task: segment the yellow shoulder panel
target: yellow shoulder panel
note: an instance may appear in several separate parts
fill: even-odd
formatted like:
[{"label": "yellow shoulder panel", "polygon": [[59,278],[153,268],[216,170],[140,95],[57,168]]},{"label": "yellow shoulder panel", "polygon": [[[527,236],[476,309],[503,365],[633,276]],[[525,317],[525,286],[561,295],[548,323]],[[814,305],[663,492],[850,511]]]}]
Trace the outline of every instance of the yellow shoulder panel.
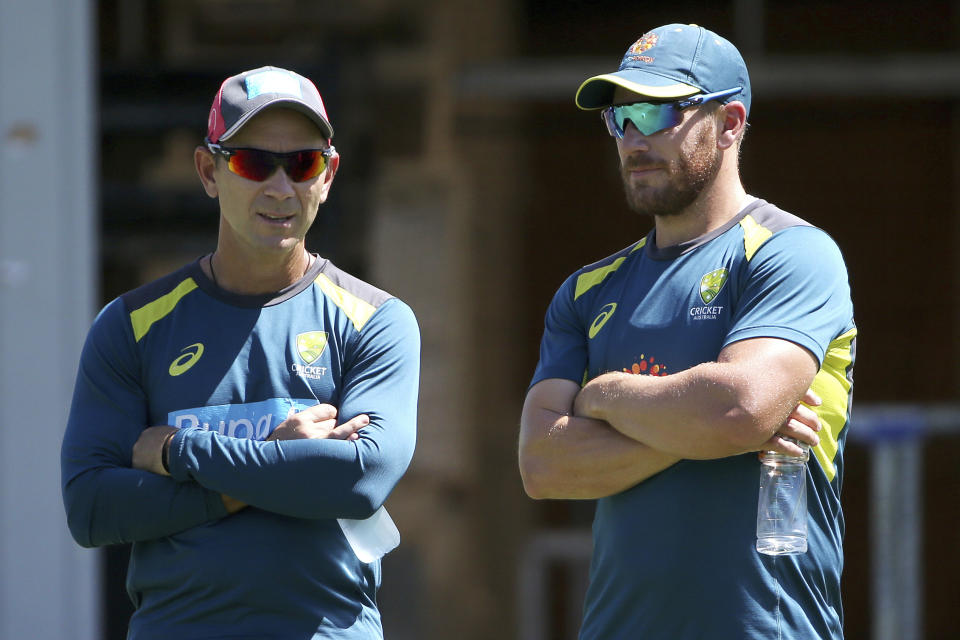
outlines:
[{"label": "yellow shoulder panel", "polygon": [[751,260],[755,252],[772,236],[772,232],[758,223],[752,216],[747,215],[741,220],[740,224],[743,229],[745,252],[747,260]]},{"label": "yellow shoulder panel", "polygon": [[837,452],[840,433],[848,419],[849,408],[848,403],[851,383],[846,374],[847,369],[852,362],[851,345],[858,331],[854,328],[832,341],[827,350],[822,367],[816,376],[811,387],[822,400],[821,406],[814,408],[820,419],[822,428],[819,434],[820,444],[812,450],[814,455],[825,472],[828,479],[832,481],[836,474],[836,469],[833,462]]},{"label": "yellow shoulder panel", "polygon": [[178,285],[175,289],[163,296],[130,313],[130,317],[136,342],[145,336],[153,324],[169,314],[184,296],[197,288],[196,282],[191,278],[187,278]]},{"label": "yellow shoulder panel", "polygon": [[322,272],[314,281],[321,289],[348,317],[359,332],[376,310],[374,306],[358,298],[336,284]]},{"label": "yellow shoulder panel", "polygon": [[[600,283],[611,273],[617,270],[625,260],[626,256],[621,256],[609,264],[584,273],[577,277],[575,295],[575,300],[588,290]],[[645,236],[631,249],[629,253],[633,253],[643,247],[647,241]]]}]

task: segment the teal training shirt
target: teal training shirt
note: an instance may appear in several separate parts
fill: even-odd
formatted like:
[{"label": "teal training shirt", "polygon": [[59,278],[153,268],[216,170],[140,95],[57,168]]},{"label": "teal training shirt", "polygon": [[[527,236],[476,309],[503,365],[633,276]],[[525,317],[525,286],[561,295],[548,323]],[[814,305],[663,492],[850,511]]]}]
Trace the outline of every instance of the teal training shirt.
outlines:
[{"label": "teal training shirt", "polygon": [[[62,482],[69,527],[83,546],[133,543],[126,587],[136,608],[128,635],[135,640],[221,638],[381,638],[382,631],[375,598],[380,582],[380,562],[361,563],[344,538],[336,518],[365,519],[382,504],[408,466],[414,450],[419,367],[419,331],[412,311],[402,302],[319,259],[299,282],[273,296],[236,296],[214,286],[196,262],[110,302],[98,315],[85,343],[62,449]],[[326,402],[338,408],[340,422],[362,413],[371,418],[357,441],[317,440],[264,441],[289,412]],[[130,468],[133,445],[145,427],[168,424],[179,428],[170,445],[170,478]],[[227,516],[221,493],[251,505]]]},{"label": "teal training shirt", "polygon": [[626,491],[597,501],[593,530],[594,548],[581,635],[582,640],[691,639],[717,638],[802,640],[843,638],[840,581],[844,524],[840,504],[844,444],[849,423],[856,331],[846,269],[839,249],[826,233],[764,201],[753,199],[733,220],[705,236],[674,247],[656,249],[653,232],[638,243],[571,275],[557,292],[547,312],[539,362],[531,385],[553,377],[582,383],[610,370],[665,376],[716,359],[724,346],[747,338],[770,337],[791,341],[809,350],[822,366],[812,386],[825,402],[817,409],[824,426],[808,467],[808,553],[770,558],[754,550],[760,462],[754,453],[713,460],[684,460]]}]

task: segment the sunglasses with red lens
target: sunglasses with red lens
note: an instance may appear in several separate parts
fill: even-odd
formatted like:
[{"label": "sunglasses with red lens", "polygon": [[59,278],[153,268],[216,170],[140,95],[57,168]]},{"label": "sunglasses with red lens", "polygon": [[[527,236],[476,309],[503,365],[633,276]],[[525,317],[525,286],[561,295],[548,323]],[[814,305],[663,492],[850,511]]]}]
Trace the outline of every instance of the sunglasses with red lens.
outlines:
[{"label": "sunglasses with red lens", "polygon": [[321,174],[327,168],[327,159],[336,154],[333,146],[322,149],[307,149],[284,153],[279,153],[253,148],[229,148],[207,142],[207,147],[213,154],[222,156],[226,159],[228,169],[233,173],[244,178],[259,182],[264,181],[272,175],[278,167],[282,168],[289,178],[295,182],[304,182]]}]

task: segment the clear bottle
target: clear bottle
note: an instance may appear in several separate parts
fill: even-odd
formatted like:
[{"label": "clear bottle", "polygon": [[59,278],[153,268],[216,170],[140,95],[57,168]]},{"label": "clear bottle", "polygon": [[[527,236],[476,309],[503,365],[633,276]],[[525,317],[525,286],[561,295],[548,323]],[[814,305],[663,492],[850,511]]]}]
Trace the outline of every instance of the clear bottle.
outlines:
[{"label": "clear bottle", "polygon": [[798,442],[805,450],[802,458],[768,451],[761,453],[761,467],[757,516],[757,552],[769,555],[801,554],[807,552],[807,521],[806,470],[809,453],[809,446]]},{"label": "clear bottle", "polygon": [[371,517],[362,520],[338,519],[342,532],[356,555],[361,562],[368,563],[375,561],[398,546],[400,541],[400,534],[394,522],[383,505]]}]

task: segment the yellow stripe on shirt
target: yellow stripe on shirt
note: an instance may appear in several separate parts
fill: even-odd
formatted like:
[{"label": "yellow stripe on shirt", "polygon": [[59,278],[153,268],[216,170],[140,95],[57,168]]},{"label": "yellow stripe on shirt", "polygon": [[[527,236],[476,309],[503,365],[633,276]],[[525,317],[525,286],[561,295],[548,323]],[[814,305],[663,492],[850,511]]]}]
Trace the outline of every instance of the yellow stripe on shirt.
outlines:
[{"label": "yellow stripe on shirt", "polygon": [[[578,298],[584,293],[601,282],[611,273],[617,270],[625,260],[627,256],[621,256],[609,264],[581,274],[577,279],[574,300]],[[646,238],[643,238],[631,249],[629,253],[636,251],[643,247],[646,242]]]},{"label": "yellow stripe on shirt", "polygon": [[744,235],[744,248],[747,261],[751,260],[756,251],[772,236],[772,232],[768,229],[760,224],[750,215],[746,215],[740,222]]},{"label": "yellow stripe on shirt", "polygon": [[130,313],[130,317],[135,339],[138,343],[147,333],[153,324],[169,314],[184,296],[197,288],[196,282],[191,278],[187,278],[170,292],[159,298]]},{"label": "yellow stripe on shirt", "polygon": [[321,273],[314,281],[329,298],[346,314],[359,332],[376,310],[374,306],[358,298],[333,282],[329,277]]},{"label": "yellow stripe on shirt", "polygon": [[820,419],[822,428],[819,433],[820,443],[813,450],[814,455],[825,472],[828,479],[832,481],[836,474],[836,468],[833,462],[837,452],[840,433],[849,420],[849,395],[852,383],[847,376],[847,370],[852,362],[852,344],[857,334],[857,329],[853,328],[832,341],[828,347],[822,366],[810,387],[822,400],[821,406],[814,408]]}]

